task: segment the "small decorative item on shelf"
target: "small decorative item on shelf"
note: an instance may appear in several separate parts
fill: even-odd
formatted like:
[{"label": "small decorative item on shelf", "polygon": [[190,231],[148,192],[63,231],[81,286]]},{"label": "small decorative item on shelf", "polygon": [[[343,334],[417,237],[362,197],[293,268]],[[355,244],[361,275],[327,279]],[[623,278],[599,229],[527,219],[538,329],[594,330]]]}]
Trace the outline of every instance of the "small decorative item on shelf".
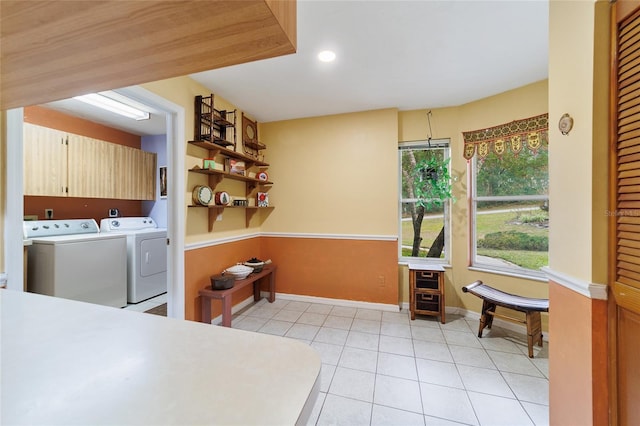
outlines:
[{"label": "small decorative item on shelf", "polygon": [[264,192],[258,192],[257,195],[257,203],[258,207],[267,207],[269,206],[268,193]]},{"label": "small decorative item on shelf", "polygon": [[193,193],[193,200],[196,205],[208,206],[211,201],[212,201],[213,195],[211,188],[205,185],[199,185],[194,188]]},{"label": "small decorative item on shelf", "polygon": [[248,204],[248,203],[247,199],[241,198],[237,198],[233,200],[233,205],[236,206],[247,206]]},{"label": "small decorative item on shelf", "polygon": [[212,170],[216,168],[215,160],[212,158],[206,158],[204,159],[203,160],[203,168],[206,169],[210,169]]},{"label": "small decorative item on shelf", "polygon": [[268,181],[268,175],[266,172],[262,171],[256,175],[256,178],[261,181]]},{"label": "small decorative item on shelf", "polygon": [[262,161],[265,157],[259,151],[266,149],[266,145],[260,142],[258,138],[257,122],[250,119],[242,113],[242,141],[245,154]]},{"label": "small decorative item on shelf", "polygon": [[228,173],[240,175],[245,176],[246,166],[244,161],[231,158],[227,158],[225,161],[226,170]]},{"label": "small decorative item on shelf", "polygon": [[230,198],[228,193],[224,191],[220,191],[215,193],[215,204],[218,205],[225,205],[229,204]]}]

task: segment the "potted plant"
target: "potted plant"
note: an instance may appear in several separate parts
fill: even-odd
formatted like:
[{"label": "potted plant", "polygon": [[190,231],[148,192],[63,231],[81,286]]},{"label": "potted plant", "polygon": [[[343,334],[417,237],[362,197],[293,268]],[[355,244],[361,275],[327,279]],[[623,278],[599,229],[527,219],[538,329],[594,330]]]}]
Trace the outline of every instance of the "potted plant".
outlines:
[{"label": "potted plant", "polygon": [[428,209],[437,206],[443,205],[446,200],[451,199],[455,200],[452,194],[452,180],[449,171],[449,166],[450,158],[445,158],[441,159],[434,156],[419,161],[414,170],[414,194],[418,200],[417,204]]}]

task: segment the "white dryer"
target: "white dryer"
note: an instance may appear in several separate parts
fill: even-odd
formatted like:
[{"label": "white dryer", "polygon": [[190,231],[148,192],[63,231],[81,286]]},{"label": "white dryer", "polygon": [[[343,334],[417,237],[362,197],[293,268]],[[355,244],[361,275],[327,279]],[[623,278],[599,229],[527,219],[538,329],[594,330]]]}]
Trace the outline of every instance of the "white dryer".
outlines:
[{"label": "white dryer", "polygon": [[33,242],[28,251],[27,291],[36,293],[119,308],[127,305],[126,298],[127,281],[126,270],[126,238],[122,235],[113,234],[109,235],[101,234],[95,219],[72,219],[62,220],[23,221],[23,236]]},{"label": "white dryer", "polygon": [[127,302],[132,303],[137,303],[167,292],[167,232],[165,228],[158,228],[156,223],[151,217],[122,217],[120,218],[106,218],[101,220],[100,227],[102,234],[117,234],[126,236],[127,244]]}]

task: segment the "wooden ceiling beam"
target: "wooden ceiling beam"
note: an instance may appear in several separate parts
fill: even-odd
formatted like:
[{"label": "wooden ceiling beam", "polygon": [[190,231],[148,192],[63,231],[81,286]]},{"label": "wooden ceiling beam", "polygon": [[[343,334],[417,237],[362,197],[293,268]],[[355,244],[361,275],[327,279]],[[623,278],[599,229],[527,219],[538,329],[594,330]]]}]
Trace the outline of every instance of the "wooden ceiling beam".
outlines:
[{"label": "wooden ceiling beam", "polygon": [[205,0],[89,1],[63,0],[43,1],[1,0],[0,5],[0,109],[7,109],[64,99],[81,94],[135,85],[292,53],[296,52],[296,0]]}]

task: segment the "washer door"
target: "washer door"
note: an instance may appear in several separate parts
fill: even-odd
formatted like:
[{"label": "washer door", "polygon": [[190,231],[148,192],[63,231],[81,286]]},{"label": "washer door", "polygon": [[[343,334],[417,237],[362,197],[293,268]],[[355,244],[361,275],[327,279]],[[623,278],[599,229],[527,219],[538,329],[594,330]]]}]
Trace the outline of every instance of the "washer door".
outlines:
[{"label": "washer door", "polygon": [[140,263],[139,268],[141,277],[145,277],[165,272],[167,268],[167,252],[166,237],[162,237],[142,240],[140,246],[140,255],[139,259]]}]

